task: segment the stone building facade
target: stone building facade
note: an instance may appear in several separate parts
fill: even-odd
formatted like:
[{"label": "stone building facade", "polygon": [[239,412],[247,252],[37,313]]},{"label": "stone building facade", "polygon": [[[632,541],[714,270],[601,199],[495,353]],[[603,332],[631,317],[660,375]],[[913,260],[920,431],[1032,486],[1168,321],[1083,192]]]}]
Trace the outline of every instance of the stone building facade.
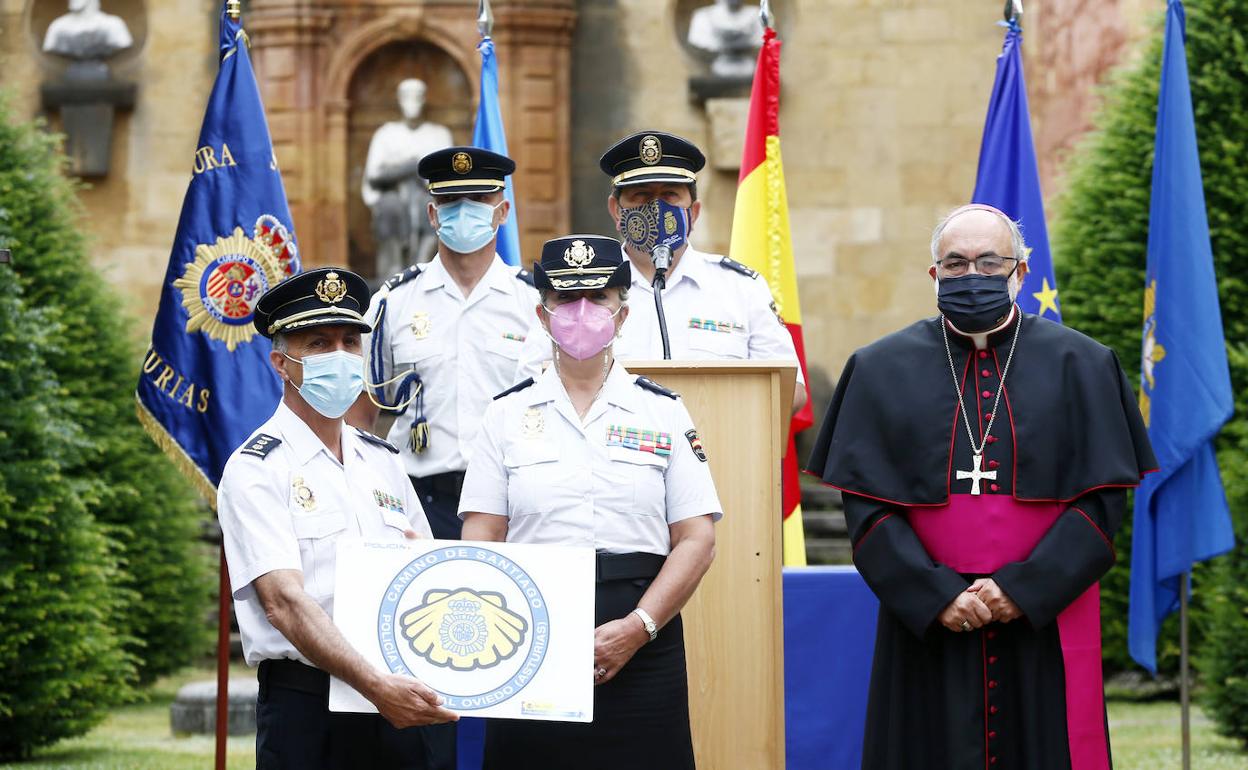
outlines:
[{"label": "stone building facade", "polygon": [[[935,310],[926,267],[928,233],[940,214],[970,197],[984,115],[1002,35],[999,0],[774,0],[783,49],[781,131],[808,356],[818,404],[852,349]],[[682,40],[690,12],[712,0],[494,0],[504,116],[513,154],[520,163],[516,183],[524,252],[531,257],[546,237],[570,231],[611,232],[597,157],[614,139],[647,126],[680,133],[702,144],[710,159],[698,186],[705,208],[693,240],[702,249],[723,252],[728,246],[744,115],[744,100],[692,96],[689,82],[707,66]],[[479,71],[474,0],[250,0],[245,20],[305,263],[358,263],[370,247],[357,204],[362,145],[374,126],[390,118],[389,82],[414,71],[430,78],[429,117],[451,127],[457,141],[469,139]],[[140,335],[149,328],[190,170],[203,108],[215,73],[217,1],[211,0],[103,0],[103,10],[121,15],[138,31],[135,48],[114,62],[115,75],[139,84],[137,104],[116,118],[111,172],[82,191],[96,263],[128,298]],[[1060,188],[1062,162],[1087,128],[1097,85],[1116,63],[1133,54],[1159,11],[1142,0],[1028,0],[1023,23],[1033,121],[1046,194]],[[58,0],[0,0],[0,73],[16,115],[41,115],[39,84],[55,74],[56,65],[39,48],[43,29],[65,6]]]}]

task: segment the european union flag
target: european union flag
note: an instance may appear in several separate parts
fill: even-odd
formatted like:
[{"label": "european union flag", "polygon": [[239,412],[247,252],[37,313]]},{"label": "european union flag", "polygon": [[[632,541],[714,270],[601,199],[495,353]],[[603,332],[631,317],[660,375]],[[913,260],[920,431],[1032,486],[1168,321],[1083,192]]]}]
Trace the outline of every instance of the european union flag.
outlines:
[{"label": "european union flag", "polygon": [[1180,584],[1195,562],[1229,551],[1234,545],[1231,521],[1212,442],[1234,407],[1209,236],[1184,44],[1184,11],[1181,1],[1172,0],[1168,7],[1156,131],[1147,256],[1140,405],[1161,470],[1145,478],[1135,496],[1130,592],[1128,645],[1133,659],[1152,672],[1156,671],[1155,642],[1163,618],[1178,608]]},{"label": "european union flag", "polygon": [[[498,72],[493,40],[485,34],[477,49],[482,55],[479,101],[472,140],[473,146],[492,151],[509,157],[506,138],[498,98]],[[518,235],[517,212],[511,177],[505,177],[504,196],[510,204],[510,215],[500,228],[498,233],[496,249],[503,261],[510,265],[518,265],[522,262]]]},{"label": "european union flag", "polygon": [[1030,123],[1021,49],[1022,33],[1016,21],[1003,22],[1007,27],[1002,52],[998,58],[996,73],[985,124],[972,202],[992,205],[1019,222],[1030,253],[1027,276],[1016,300],[1022,309],[1060,322],[1061,318]]},{"label": "european union flag", "polygon": [[291,218],[242,28],[223,11],[220,26],[220,68],[207,107],[154,324],[151,345],[145,357],[136,392],[140,419],[153,437],[212,500],[227,458],[273,411],[281,395],[280,382],[269,362],[270,344],[251,325],[256,302],[265,291],[300,269]]}]

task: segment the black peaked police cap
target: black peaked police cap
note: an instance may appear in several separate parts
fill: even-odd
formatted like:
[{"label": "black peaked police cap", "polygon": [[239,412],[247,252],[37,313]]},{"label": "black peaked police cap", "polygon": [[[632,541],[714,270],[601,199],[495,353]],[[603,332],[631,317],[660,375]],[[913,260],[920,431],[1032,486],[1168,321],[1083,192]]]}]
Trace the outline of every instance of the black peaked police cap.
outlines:
[{"label": "black peaked police cap", "polygon": [[613,186],[618,187],[655,182],[666,182],[687,184],[696,182],[696,174],[705,164],[705,156],[692,142],[673,134],[657,131],[642,131],[621,139],[604,153],[600,160],[600,169],[611,178]]},{"label": "black peaked police cap", "polygon": [[433,152],[423,157],[417,167],[418,174],[426,180],[429,192],[434,195],[490,193],[503,190],[506,177],[515,171],[515,162],[506,156],[491,151],[469,146],[455,146]]},{"label": "black peaked police cap", "polygon": [[543,246],[540,260],[533,265],[535,288],[558,291],[595,289],[618,286],[628,287],[631,283],[631,266],[623,253],[621,243],[615,239],[596,235],[571,235],[548,240]]},{"label": "black peaked police cap", "polygon": [[276,333],[300,330],[321,325],[342,324],[355,326],[364,332],[371,332],[371,327],[364,319],[370,300],[368,285],[362,277],[345,269],[329,267],[310,270],[298,274],[280,283],[261,296],[254,311],[253,324],[262,335],[269,339]]}]

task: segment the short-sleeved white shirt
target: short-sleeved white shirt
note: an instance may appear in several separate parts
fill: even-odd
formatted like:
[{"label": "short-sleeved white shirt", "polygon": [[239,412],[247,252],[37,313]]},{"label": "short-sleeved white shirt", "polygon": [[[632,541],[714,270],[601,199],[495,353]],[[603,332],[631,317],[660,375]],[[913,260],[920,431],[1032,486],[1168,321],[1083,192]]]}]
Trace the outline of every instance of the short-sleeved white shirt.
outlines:
[{"label": "short-sleeved white shirt", "polygon": [[218,512],[246,663],[256,666],[261,660],[288,658],[310,663],[267,619],[252,581],[277,569],[301,570],[305,590],[332,618],[337,539],[341,536],[360,536],[375,540],[402,540],[407,529],[432,538],[423,509],[395,454],[384,446],[364,440],[355,429],[344,426],[342,433],[342,464],[300,418],[283,403],[250,440],[232,454],[225,467],[218,491]]},{"label": "short-sleeved white shirt", "polygon": [[699,460],[692,445],[699,442],[691,418],[681,401],[643,388],[619,363],[614,365],[601,392],[581,421],[553,366],[539,376],[533,385],[493,401],[486,412],[463,486],[459,513],[478,512],[508,517],[508,542],[593,546],[597,551],[614,553],[645,552],[666,555],[670,550],[670,525],[695,516],[710,515],[718,521],[722,510],[706,461]]},{"label": "short-sleeved white shirt", "polygon": [[[688,247],[667,280],[663,300],[672,360],[742,359],[798,361],[791,335],[773,309],[771,293],[764,279],[724,266],[722,256],[704,253]],[[634,270],[629,299],[629,313],[614,344],[613,355],[626,365],[631,360],[661,360],[663,356],[653,289],[638,270]],[[551,358],[551,342],[539,325],[529,332],[520,368],[527,377],[540,370],[542,364]]]},{"label": "short-sleeved white shirt", "polygon": [[[389,292],[381,351],[386,380],[411,369],[419,374],[423,383],[423,409],[430,431],[428,448],[418,454],[410,448],[410,433],[417,412],[414,403],[394,422],[387,435],[391,443],[399,448],[407,475],[422,477],[465,469],[483,413],[491,398],[525,377],[518,374],[517,366],[526,335],[535,321],[539,294],[529,284],[517,277],[519,271],[496,258],[469,296],[465,298],[438,256],[422,267],[420,274]],[[379,296],[374,294],[368,320],[375,324]],[[365,339],[365,349],[371,351],[371,335]],[[393,403],[393,387],[387,389],[387,398]]]}]

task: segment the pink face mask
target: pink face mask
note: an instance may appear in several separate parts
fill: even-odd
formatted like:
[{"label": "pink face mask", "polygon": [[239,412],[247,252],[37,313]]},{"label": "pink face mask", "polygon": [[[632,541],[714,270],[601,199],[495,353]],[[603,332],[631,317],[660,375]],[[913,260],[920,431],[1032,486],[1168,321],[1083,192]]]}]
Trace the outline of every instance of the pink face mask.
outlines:
[{"label": "pink face mask", "polygon": [[556,310],[546,309],[550,319],[550,334],[562,351],[578,360],[585,360],[603,351],[611,342],[615,334],[615,316],[620,310],[613,312],[608,308],[594,304],[585,297],[575,302],[559,306]]}]

